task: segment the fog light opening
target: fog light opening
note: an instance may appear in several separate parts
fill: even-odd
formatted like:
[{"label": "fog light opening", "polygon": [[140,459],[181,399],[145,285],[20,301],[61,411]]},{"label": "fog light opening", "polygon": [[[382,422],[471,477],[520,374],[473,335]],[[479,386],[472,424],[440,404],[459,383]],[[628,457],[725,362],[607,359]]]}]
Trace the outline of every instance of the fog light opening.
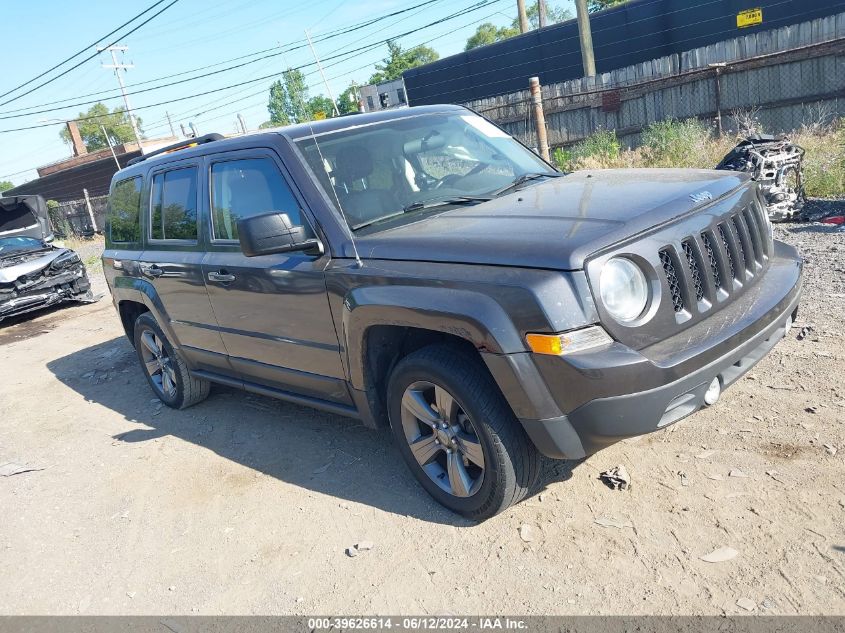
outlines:
[{"label": "fog light opening", "polygon": [[721,384],[720,379],[717,377],[713,379],[704,395],[704,401],[707,406],[710,406],[714,404],[718,401],[721,394]]}]

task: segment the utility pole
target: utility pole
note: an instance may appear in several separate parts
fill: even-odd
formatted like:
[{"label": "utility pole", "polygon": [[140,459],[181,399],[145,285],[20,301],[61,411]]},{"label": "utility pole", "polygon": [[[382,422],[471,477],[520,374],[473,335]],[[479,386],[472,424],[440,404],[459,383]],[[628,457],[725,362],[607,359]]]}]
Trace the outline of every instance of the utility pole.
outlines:
[{"label": "utility pole", "polygon": [[518,16],[520,31],[520,33],[525,33],[529,30],[525,2],[525,0],[517,0]]},{"label": "utility pole", "polygon": [[100,126],[110,150],[119,171],[121,167],[115,152],[110,138],[104,125],[101,124]]},{"label": "utility pole", "polygon": [[539,28],[544,28],[547,22],[547,18],[546,5],[545,0],[537,0],[538,14]]},{"label": "utility pole", "polygon": [[593,77],[596,73],[590,21],[587,5],[587,0],[575,0],[582,58],[584,75],[587,77]]},{"label": "utility pole", "polygon": [[174,138],[176,137],[175,128],[174,130],[173,124],[170,117],[169,112],[166,111],[166,118],[171,132],[171,136]]},{"label": "utility pole", "polygon": [[340,115],[337,104],[328,84],[321,64],[312,43],[308,30],[306,28],[305,33],[309,46],[314,57],[325,86],[328,95],[332,103],[336,117]]},{"label": "utility pole", "polygon": [[241,113],[237,113],[237,119],[240,125],[243,134],[247,134],[247,128],[245,122],[245,121]]},{"label": "utility pole", "polygon": [[124,101],[126,109],[137,144],[142,155],[144,154],[139,131],[137,125],[129,100],[120,71],[135,67],[133,64],[126,64],[118,63],[116,55],[117,51],[125,52],[129,48],[126,46],[112,46],[107,48],[98,48],[98,53],[106,50],[111,53],[113,64],[109,65],[103,65],[104,68],[113,69],[117,78]]}]

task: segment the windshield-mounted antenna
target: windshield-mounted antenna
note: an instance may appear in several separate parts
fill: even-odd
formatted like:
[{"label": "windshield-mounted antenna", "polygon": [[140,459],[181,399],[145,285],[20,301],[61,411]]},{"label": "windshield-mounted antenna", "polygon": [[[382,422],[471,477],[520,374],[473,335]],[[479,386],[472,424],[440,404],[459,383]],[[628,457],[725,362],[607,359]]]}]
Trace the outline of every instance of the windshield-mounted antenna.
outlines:
[{"label": "windshield-mounted antenna", "polygon": [[[331,191],[337,204],[337,210],[340,216],[341,224],[349,229],[348,234],[356,262],[357,268],[363,268],[363,263],[359,255],[353,232],[347,221],[343,208],[332,181],[331,175],[327,168],[327,164],[320,147],[310,119],[307,121],[311,134],[311,139],[317,149],[322,168],[326,174]],[[299,91],[293,91],[296,95],[299,101],[302,113],[307,116],[308,110]],[[286,66],[287,64],[284,54],[281,55]],[[281,42],[278,42],[279,47],[281,48]]]}]

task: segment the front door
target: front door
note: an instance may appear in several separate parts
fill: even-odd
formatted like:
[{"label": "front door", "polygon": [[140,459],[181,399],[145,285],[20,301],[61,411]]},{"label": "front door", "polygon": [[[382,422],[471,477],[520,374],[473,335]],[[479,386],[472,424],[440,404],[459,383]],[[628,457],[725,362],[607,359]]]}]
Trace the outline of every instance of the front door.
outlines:
[{"label": "front door", "polygon": [[238,242],[237,221],[242,218],[274,211],[287,213],[293,223],[311,228],[298,196],[285,178],[278,157],[270,150],[248,150],[243,152],[207,157],[206,170],[209,180],[209,246],[202,265],[206,287],[232,367],[240,372],[245,382],[316,398],[347,404],[351,402],[344,378],[337,338],[329,306],[324,273],[329,258],[324,255],[297,252],[247,258],[242,253]]}]

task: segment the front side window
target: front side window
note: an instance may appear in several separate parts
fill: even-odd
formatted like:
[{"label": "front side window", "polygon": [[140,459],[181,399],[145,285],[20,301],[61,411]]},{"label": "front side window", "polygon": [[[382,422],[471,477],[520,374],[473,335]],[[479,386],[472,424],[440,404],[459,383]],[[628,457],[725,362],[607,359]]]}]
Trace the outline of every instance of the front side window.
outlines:
[{"label": "front side window", "polygon": [[117,182],[113,188],[109,198],[109,206],[108,215],[110,230],[110,237],[113,242],[124,242],[128,243],[140,241],[140,211],[142,184],[141,176]]},{"label": "front side window", "polygon": [[211,200],[213,237],[217,240],[238,240],[237,221],[252,216],[275,212],[286,213],[294,225],[303,226],[310,232],[307,221],[303,218],[298,203],[279,170],[270,158],[254,158],[213,163],[211,170]]},{"label": "front side window", "polygon": [[560,175],[536,155],[490,122],[477,115],[468,113],[435,113],[404,117],[319,135],[299,138],[296,142],[329,198],[342,213],[353,231],[379,224],[389,218],[399,218],[434,208],[445,209],[450,205],[481,203],[527,182],[537,182]]},{"label": "front side window", "polygon": [[151,239],[197,241],[197,171],[195,167],[176,169],[156,174],[153,179],[151,198],[152,213],[151,218]]}]

